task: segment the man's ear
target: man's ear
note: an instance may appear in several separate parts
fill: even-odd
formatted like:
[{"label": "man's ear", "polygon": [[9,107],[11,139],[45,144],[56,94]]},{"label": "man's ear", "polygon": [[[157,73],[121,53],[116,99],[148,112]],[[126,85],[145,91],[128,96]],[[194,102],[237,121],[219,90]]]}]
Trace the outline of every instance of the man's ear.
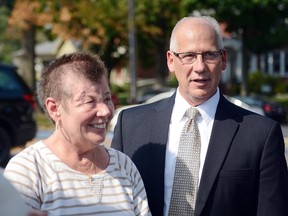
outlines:
[{"label": "man's ear", "polygon": [[59,105],[54,98],[50,97],[48,97],[45,102],[45,104],[47,111],[49,115],[56,123],[60,116],[60,107]]},{"label": "man's ear", "polygon": [[227,59],[226,50],[224,49],[223,48],[221,57],[222,63],[222,71],[226,69],[227,65]]},{"label": "man's ear", "polygon": [[171,51],[167,51],[166,55],[167,61],[167,65],[170,72],[173,73],[174,71],[174,62],[173,53]]}]

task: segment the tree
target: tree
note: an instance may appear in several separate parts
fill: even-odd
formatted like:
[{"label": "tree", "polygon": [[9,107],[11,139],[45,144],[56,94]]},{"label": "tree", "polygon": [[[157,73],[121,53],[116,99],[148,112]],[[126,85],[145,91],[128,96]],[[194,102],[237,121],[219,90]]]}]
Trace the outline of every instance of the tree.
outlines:
[{"label": "tree", "polygon": [[[27,83],[30,88],[34,90],[35,88],[35,72],[34,68],[35,52],[35,27],[39,22],[38,18],[35,12],[39,6],[38,1],[20,0],[22,1],[16,0],[12,13],[9,19],[9,25],[15,27],[13,31],[9,28],[12,32],[14,37],[18,35],[19,39],[20,37],[23,51],[23,64],[21,68],[23,78]],[[22,12],[25,11],[25,13]]]},{"label": "tree", "polygon": [[[127,61],[128,39],[128,0],[122,0],[99,1],[91,0],[76,0],[72,1],[68,0],[49,0],[45,1],[41,0],[17,0],[11,19],[11,24],[21,29],[23,34],[27,27],[39,26],[49,34],[66,39],[76,38],[82,41],[84,49],[88,49],[97,52],[105,62],[108,68],[111,69],[118,64]],[[167,73],[165,52],[167,48],[167,43],[172,27],[179,18],[187,13],[186,1],[166,0],[157,0],[153,1],[147,0],[136,1],[135,8],[135,27],[137,31],[137,38],[140,63],[144,67],[150,67],[156,64],[159,72],[158,77],[161,83],[164,83]],[[20,13],[20,11],[29,11],[29,13]],[[30,9],[27,10],[28,5]]]},{"label": "tree", "polygon": [[242,1],[226,0],[219,1],[217,0],[207,0],[202,2],[204,6],[207,8],[213,9],[213,13],[218,20],[227,24],[227,31],[236,33],[242,41],[243,50],[242,51],[243,57],[241,94],[245,95],[249,92],[247,78],[248,80],[249,57],[251,53],[259,54],[272,49],[279,48],[288,45],[288,21],[287,23],[288,15],[288,0],[240,0]]},{"label": "tree", "polygon": [[[246,94],[248,91],[247,78],[249,57],[250,53],[260,53],[287,44],[287,28],[288,0],[244,0],[240,1],[228,0],[205,0],[201,1],[193,0],[143,0],[139,1],[135,0],[135,25],[137,37],[137,47],[139,64],[144,68],[148,68],[156,65],[157,77],[160,83],[165,84],[165,79],[168,73],[165,54],[168,47],[169,39],[171,31],[177,20],[184,16],[187,16],[195,11],[202,14],[207,14],[215,16],[219,21],[227,23],[227,30],[242,38],[243,44],[243,72],[242,93]],[[53,37],[60,37],[64,39],[81,39],[84,49],[88,49],[98,53],[105,62],[110,71],[116,64],[125,64],[127,61],[128,39],[128,0],[111,0],[107,1],[89,0],[16,0],[16,4],[11,17],[11,25],[20,27],[27,25],[31,27],[35,26]]]},{"label": "tree", "polygon": [[137,1],[136,10],[136,21],[137,35],[138,43],[139,57],[142,61],[143,66],[148,67],[152,65],[156,65],[157,77],[161,84],[165,85],[165,80],[168,74],[168,70],[166,62],[166,52],[169,48],[169,42],[171,31],[175,24],[181,17],[186,16],[190,13],[189,9],[188,4],[189,3],[190,8],[197,8],[198,2],[197,0],[184,1],[170,0],[159,0],[153,1],[147,0]]},{"label": "tree", "polygon": [[7,27],[8,29],[8,19],[10,15],[13,5],[13,0],[9,1],[8,0],[0,2],[0,32],[3,34],[0,34],[0,62],[3,63],[11,63],[12,59],[10,53],[14,50],[18,49],[20,47],[19,43],[17,39],[13,38],[8,34],[9,30],[6,32]]},{"label": "tree", "polygon": [[[20,34],[19,35],[22,39],[22,43],[24,48],[35,42],[35,28],[39,28],[48,35],[48,38],[52,38],[59,37],[63,39],[78,39],[82,41],[84,49],[89,49],[94,51],[101,55],[108,68],[112,68],[122,56],[116,55],[117,49],[120,46],[127,46],[127,8],[125,4],[125,0],[97,1],[89,0],[76,0],[72,1],[68,0],[61,0],[57,1],[53,0],[49,0],[45,1],[41,0],[16,0],[15,6],[12,14],[10,18],[10,25],[19,30]],[[26,57],[30,59],[29,62],[33,63],[32,56],[35,51],[31,49],[29,50],[25,49]],[[22,37],[26,35],[31,37]],[[30,54],[32,58],[29,58]]]}]

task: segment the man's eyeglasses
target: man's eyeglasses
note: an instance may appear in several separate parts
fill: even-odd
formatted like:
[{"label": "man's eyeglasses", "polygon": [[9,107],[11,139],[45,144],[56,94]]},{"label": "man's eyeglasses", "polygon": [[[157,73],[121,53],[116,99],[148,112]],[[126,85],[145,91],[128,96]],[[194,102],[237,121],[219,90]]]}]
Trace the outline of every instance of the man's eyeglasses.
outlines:
[{"label": "man's eyeglasses", "polygon": [[198,55],[201,55],[204,62],[209,63],[215,63],[218,61],[218,57],[221,55],[222,55],[223,50],[218,50],[220,51],[210,51],[201,53],[195,52],[187,52],[177,53],[172,51],[173,54],[178,58],[179,58],[183,65],[184,64],[193,64],[197,59]]}]

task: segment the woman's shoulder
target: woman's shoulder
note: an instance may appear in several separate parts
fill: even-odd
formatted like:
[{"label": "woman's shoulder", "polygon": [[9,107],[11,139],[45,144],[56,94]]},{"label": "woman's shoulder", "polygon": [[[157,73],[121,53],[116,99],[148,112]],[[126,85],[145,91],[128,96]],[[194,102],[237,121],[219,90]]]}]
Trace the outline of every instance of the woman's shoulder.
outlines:
[{"label": "woman's shoulder", "polygon": [[131,161],[131,160],[127,155],[122,152],[111,147],[106,147],[107,150],[109,154],[110,158],[113,157],[114,157],[118,160],[126,160]]},{"label": "woman's shoulder", "polygon": [[41,152],[43,152],[47,150],[47,148],[45,144],[41,141],[37,141],[37,142],[26,147],[14,156],[13,159],[14,157],[16,158],[25,156],[26,157],[33,157],[40,153]]},{"label": "woman's shoulder", "polygon": [[110,158],[110,164],[115,164],[117,166],[121,167],[125,169],[134,169],[135,166],[131,159],[125,154],[122,152],[113,148],[107,147],[106,147],[108,151]]},{"label": "woman's shoulder", "polygon": [[46,146],[42,141],[39,141],[26,147],[21,151],[12,157],[8,163],[5,169],[6,170],[12,169],[12,170],[16,168],[14,167],[25,169],[34,170],[39,164],[43,164],[46,159],[47,161],[48,154],[48,150]]}]

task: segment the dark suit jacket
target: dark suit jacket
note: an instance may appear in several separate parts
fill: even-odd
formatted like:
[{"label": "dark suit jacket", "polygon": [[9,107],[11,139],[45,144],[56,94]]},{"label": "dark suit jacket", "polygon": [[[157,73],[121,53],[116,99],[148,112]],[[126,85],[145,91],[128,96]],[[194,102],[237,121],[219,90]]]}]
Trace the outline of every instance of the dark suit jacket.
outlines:
[{"label": "dark suit jacket", "polygon": [[[209,145],[204,165],[196,203],[195,215],[225,216],[288,216],[288,181],[287,166],[284,154],[284,141],[280,125],[272,120],[245,110],[229,102],[221,95],[217,109]],[[112,146],[128,155],[133,160],[140,172],[144,182],[152,215],[163,216],[165,153],[170,119],[175,98],[175,93],[172,97],[155,103],[136,107],[122,111],[118,118],[118,122],[115,128]]]}]

